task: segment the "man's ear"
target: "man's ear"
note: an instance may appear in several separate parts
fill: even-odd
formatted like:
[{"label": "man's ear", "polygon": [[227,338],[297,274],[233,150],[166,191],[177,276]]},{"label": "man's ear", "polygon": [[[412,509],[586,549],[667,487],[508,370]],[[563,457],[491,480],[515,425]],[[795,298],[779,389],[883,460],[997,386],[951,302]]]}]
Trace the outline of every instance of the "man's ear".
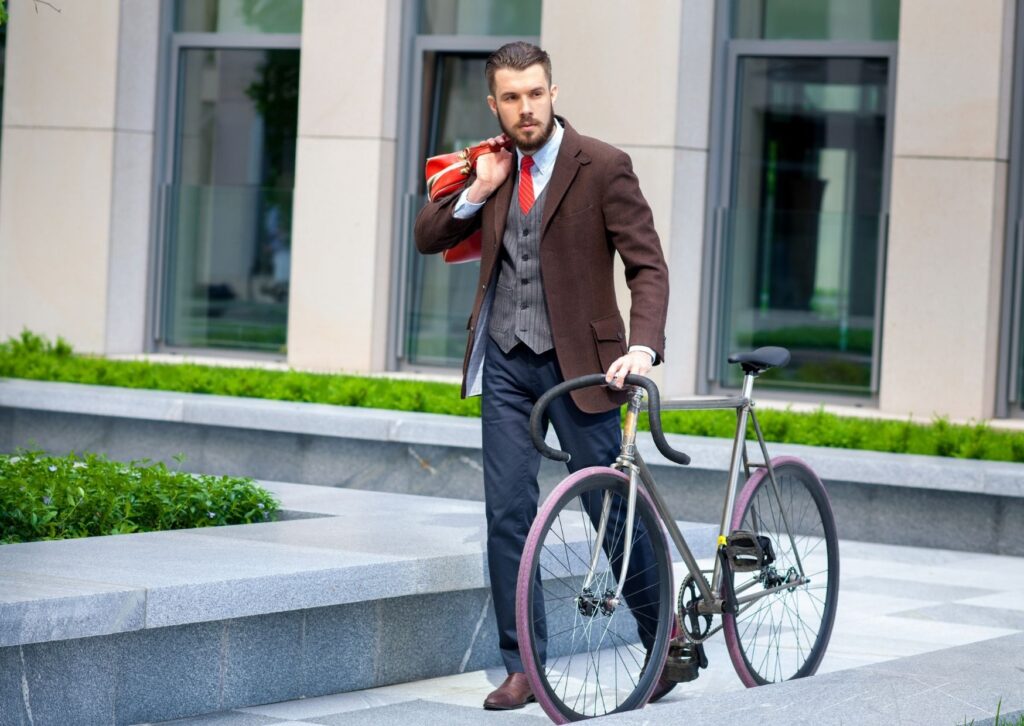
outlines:
[{"label": "man's ear", "polygon": [[491,95],[487,95],[487,102],[492,113],[496,118],[498,114],[495,98]]},{"label": "man's ear", "polygon": [[554,103],[557,97],[558,93],[558,86],[554,84],[550,88],[550,94],[552,103]]}]

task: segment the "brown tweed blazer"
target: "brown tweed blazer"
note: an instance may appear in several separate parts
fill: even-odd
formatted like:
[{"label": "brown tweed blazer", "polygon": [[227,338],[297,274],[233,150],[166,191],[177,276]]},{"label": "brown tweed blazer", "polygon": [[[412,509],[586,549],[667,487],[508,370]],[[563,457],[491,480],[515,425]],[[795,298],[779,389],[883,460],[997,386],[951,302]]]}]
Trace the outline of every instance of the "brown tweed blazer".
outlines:
[{"label": "brown tweed blazer", "polygon": [[[613,361],[627,351],[624,324],[616,303],[613,269],[615,251],[622,257],[631,298],[629,344],[644,345],[656,351],[658,363],[663,361],[668,294],[668,273],[650,209],[641,192],[627,153],[593,138],[581,136],[561,117],[564,133],[550,181],[541,222],[540,266],[558,363],[565,379],[606,371]],[[458,194],[427,204],[420,212],[415,223],[415,240],[420,253],[440,253],[482,226],[482,254],[476,300],[468,323],[469,337],[463,368],[463,397],[467,396],[466,375],[477,323],[488,288],[493,285],[514,183],[512,174],[471,219],[459,220],[452,216]],[[571,393],[580,409],[595,414],[623,404],[626,395],[595,387]]]}]

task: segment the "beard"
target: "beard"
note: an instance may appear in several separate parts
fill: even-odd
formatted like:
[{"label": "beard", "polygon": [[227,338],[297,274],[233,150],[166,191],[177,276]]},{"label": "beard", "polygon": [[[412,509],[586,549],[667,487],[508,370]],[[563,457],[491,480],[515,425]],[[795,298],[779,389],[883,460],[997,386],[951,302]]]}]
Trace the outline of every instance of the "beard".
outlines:
[{"label": "beard", "polygon": [[555,124],[555,119],[552,112],[546,125],[541,132],[531,139],[526,138],[517,127],[508,127],[500,117],[498,117],[500,128],[508,137],[512,139],[518,149],[525,153],[533,153],[542,147],[550,138],[554,130]]}]

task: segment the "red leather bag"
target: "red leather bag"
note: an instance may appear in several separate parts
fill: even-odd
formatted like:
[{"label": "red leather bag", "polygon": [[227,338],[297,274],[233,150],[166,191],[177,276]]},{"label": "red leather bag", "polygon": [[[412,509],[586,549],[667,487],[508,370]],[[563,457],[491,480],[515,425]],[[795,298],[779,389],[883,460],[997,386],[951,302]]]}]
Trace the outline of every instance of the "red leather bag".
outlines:
[{"label": "red leather bag", "polygon": [[[489,153],[495,153],[502,149],[509,149],[512,144],[510,140],[502,144],[492,145],[485,141],[457,152],[427,158],[425,171],[428,199],[432,201],[461,192],[479,157]],[[479,260],[481,255],[481,233],[479,230],[451,248],[442,252],[444,263],[453,264]]]}]

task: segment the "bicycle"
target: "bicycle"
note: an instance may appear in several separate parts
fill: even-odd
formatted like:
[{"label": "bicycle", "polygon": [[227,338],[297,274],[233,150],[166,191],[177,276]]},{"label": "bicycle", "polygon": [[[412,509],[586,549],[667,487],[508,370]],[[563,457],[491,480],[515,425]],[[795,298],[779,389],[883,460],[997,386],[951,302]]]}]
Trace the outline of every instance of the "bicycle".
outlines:
[{"label": "bicycle", "polygon": [[[583,468],[559,483],[538,512],[524,546],[516,591],[517,629],[524,669],[543,710],[556,724],[644,707],[662,675],[674,683],[692,681],[707,664],[703,643],[722,630],[735,671],[747,687],[812,675],[820,665],[831,634],[837,606],[839,566],[835,521],[823,483],[805,463],[793,457],[770,459],[751,396],[755,379],[764,371],[789,363],[788,350],[769,346],[728,358],[744,370],[740,396],[666,403],[665,410],[736,409],[737,422],[713,569],[701,570],[635,445],[638,418],[647,392],[650,432],[659,451],[668,460],[686,466],[690,457],[671,448],[662,432],[658,388],[646,377],[627,375],[624,384],[633,387],[624,419],[621,452],[612,466]],[[549,458],[567,462],[570,455],[546,445],[544,412],[552,399],[582,387],[606,384],[602,373],[566,381],[545,393],[533,408],[530,426],[534,446]],[[666,532],[676,547],[687,572],[675,594]],[[759,445],[761,461],[751,462],[747,451],[748,421]],[[741,467],[747,480],[737,493]]]}]

